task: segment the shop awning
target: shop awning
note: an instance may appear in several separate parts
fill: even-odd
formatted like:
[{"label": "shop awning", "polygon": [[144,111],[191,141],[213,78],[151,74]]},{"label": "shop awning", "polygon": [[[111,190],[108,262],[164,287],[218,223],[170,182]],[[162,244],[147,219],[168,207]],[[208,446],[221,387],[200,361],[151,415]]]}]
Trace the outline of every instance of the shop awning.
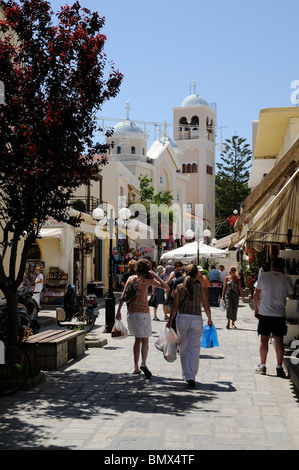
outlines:
[{"label": "shop awning", "polygon": [[239,234],[243,229],[245,227],[249,228],[254,222],[254,218],[263,208],[281,189],[287,182],[288,180],[297,169],[299,165],[299,138],[280,160],[279,160],[268,174],[245,200],[241,207],[240,216],[237,221],[235,227]]},{"label": "shop awning", "polygon": [[295,245],[299,245],[299,219],[298,215],[299,201],[299,170],[298,168],[281,190],[268,206],[258,219],[253,223],[247,231],[246,240],[246,244],[248,248],[254,248],[258,250],[262,249],[267,243],[276,244],[284,244],[288,243],[287,234],[290,229],[292,237],[290,242]]},{"label": "shop awning", "polygon": [[210,245],[207,245],[203,243],[199,243],[199,245],[197,241],[188,243],[176,249],[165,251],[161,257],[161,260],[174,259],[187,260],[192,258],[196,259],[198,253],[200,258],[206,258],[204,259],[213,258],[225,257],[228,255],[228,251],[218,249]]},{"label": "shop awning", "polygon": [[229,247],[231,244],[232,234],[227,236],[220,238],[222,239],[218,239],[214,245],[216,248],[220,249],[224,249],[229,248]]},{"label": "shop awning", "polygon": [[136,219],[133,219],[129,221],[127,228],[118,227],[118,231],[129,238],[130,242],[130,248],[136,248],[139,246],[145,247],[153,249],[155,245],[154,234],[153,229],[149,226],[141,222]]},{"label": "shop awning", "polygon": [[63,232],[63,228],[56,228],[52,227],[54,228],[42,228],[39,233],[39,236],[42,238],[48,238],[46,239],[52,238],[57,239],[61,239]]}]

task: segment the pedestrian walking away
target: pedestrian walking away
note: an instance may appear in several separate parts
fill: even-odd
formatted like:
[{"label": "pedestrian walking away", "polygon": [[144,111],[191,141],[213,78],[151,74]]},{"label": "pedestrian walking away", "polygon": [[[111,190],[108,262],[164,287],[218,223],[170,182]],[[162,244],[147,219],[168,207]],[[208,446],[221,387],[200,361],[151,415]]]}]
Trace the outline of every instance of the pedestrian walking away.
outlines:
[{"label": "pedestrian walking away", "polygon": [[235,322],[237,319],[237,314],[239,303],[239,299],[240,293],[244,301],[244,295],[240,277],[236,275],[236,271],[237,271],[235,266],[231,266],[229,271],[229,275],[225,279],[222,294],[222,298],[225,302],[227,321],[226,329],[230,329],[230,320],[232,323],[232,328],[236,328]]},{"label": "pedestrian walking away", "polygon": [[261,273],[258,278],[255,284],[255,289],[253,298],[254,306],[254,314],[258,320],[258,327],[257,331],[260,336],[260,363],[256,369],[256,373],[264,375],[266,372],[266,363],[268,351],[268,346],[270,335],[273,334],[275,343],[276,357],[277,363],[276,370],[277,376],[285,377],[285,374],[282,365],[284,351],[283,336],[287,334],[287,329],[285,313],[286,298],[294,299],[294,292],[291,278],[284,273],[285,261],[281,258],[275,258],[273,262],[271,271]]},{"label": "pedestrian walking away", "polygon": [[123,274],[122,278],[121,279],[121,284],[124,288],[129,277],[135,274],[136,274],[137,266],[137,261],[135,260],[130,260],[128,264],[128,268],[129,268],[127,272]]},{"label": "pedestrian walking away", "polygon": [[[173,279],[169,285],[170,289],[169,295],[168,299],[170,307],[171,308],[172,303],[175,296],[176,290],[178,285],[183,283],[185,279],[186,275],[186,268],[182,266],[181,270],[181,274],[180,276]],[[172,319],[172,328],[177,334],[176,324],[176,320],[177,312]],[[166,319],[169,320],[169,317]]]},{"label": "pedestrian walking away", "polygon": [[[134,374],[139,374],[142,370],[148,379],[151,377],[151,373],[147,366],[147,360],[149,344],[149,338],[152,334],[151,320],[148,302],[148,288],[150,285],[163,288],[168,291],[168,285],[155,273],[151,269],[151,264],[147,259],[142,259],[137,262],[137,274],[128,278],[123,292],[121,296],[119,305],[116,316],[116,320],[121,320],[121,311],[124,300],[124,296],[129,284],[134,281],[140,287],[140,294],[129,302],[127,303],[128,309],[128,313],[127,320],[130,334],[132,334],[135,338],[133,349],[134,359]],[[141,364],[139,369],[139,365],[140,353],[141,355]]]},{"label": "pedestrian walking away", "polygon": [[201,343],[201,338],[203,330],[203,322],[201,310],[203,306],[208,319],[208,324],[212,326],[211,312],[206,291],[202,286],[198,278],[198,269],[195,263],[186,267],[186,277],[183,283],[177,286],[177,288],[171,310],[170,318],[166,326],[171,328],[173,318],[178,311],[176,323],[177,329],[181,341],[180,348],[180,356],[182,371],[182,377],[188,384],[188,388],[194,388],[196,375],[199,367],[199,359]]},{"label": "pedestrian walking away", "polygon": [[215,265],[212,265],[210,271],[209,269],[208,276],[209,282],[218,282],[220,274],[218,270],[217,270]]},{"label": "pedestrian walking away", "polygon": [[[165,290],[162,288],[153,286],[152,288],[152,292],[154,297],[157,304],[157,305],[154,309],[153,320],[158,321],[159,321],[159,319],[157,315],[158,305],[163,305],[164,319],[168,319],[167,316],[167,308],[165,294]],[[164,270],[163,266],[159,265],[157,268],[157,273],[159,277],[163,280],[164,280],[162,275],[163,275]]]}]

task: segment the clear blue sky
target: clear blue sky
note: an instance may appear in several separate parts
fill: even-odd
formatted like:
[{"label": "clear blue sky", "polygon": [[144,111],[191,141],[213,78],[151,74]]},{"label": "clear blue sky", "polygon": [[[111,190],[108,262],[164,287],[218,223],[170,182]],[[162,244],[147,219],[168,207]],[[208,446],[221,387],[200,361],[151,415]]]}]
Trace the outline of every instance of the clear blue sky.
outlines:
[{"label": "clear blue sky", "polygon": [[[119,95],[103,106],[102,116],[122,119],[126,117],[125,105],[128,100],[131,108],[130,119],[135,120],[173,123],[172,108],[179,106],[184,98],[190,94],[190,85],[195,80],[197,87],[197,93],[217,105],[217,126],[223,128],[223,140],[235,134],[245,138],[251,147],[251,121],[259,119],[259,112],[262,108],[295,106],[291,102],[291,82],[299,79],[298,31],[299,19],[299,0],[252,0],[245,2],[234,0],[188,0],[153,0],[146,2],[139,0],[81,0],[80,5],[95,11],[106,18],[103,32],[107,35],[106,50],[108,57],[125,76]],[[61,5],[74,3],[61,0],[51,0],[54,11]],[[217,130],[217,142],[220,142],[220,129]]]}]

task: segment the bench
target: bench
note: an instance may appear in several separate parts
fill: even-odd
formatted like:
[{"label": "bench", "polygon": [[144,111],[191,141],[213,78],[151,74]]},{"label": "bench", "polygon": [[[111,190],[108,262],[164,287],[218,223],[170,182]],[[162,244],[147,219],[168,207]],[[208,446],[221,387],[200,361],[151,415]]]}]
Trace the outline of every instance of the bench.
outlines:
[{"label": "bench", "polygon": [[84,326],[84,322],[82,322],[74,320],[66,320],[66,313],[64,309],[60,307],[57,307],[56,310],[56,317],[57,325],[60,327],[77,327]]},{"label": "bench", "polygon": [[30,360],[31,365],[33,365],[43,370],[54,370],[58,369],[68,362],[70,359],[79,357],[85,353],[85,331],[53,330],[45,330],[47,331],[30,336],[23,344]]}]

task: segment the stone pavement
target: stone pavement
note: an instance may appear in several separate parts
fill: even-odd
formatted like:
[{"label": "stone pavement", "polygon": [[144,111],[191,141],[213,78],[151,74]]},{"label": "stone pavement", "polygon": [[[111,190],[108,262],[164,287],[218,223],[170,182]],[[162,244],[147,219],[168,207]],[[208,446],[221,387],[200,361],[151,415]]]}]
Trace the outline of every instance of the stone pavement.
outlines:
[{"label": "stone pavement", "polygon": [[[266,376],[255,375],[254,370],[259,361],[258,347],[259,341],[256,332],[256,321],[249,305],[241,303],[238,314],[237,330],[227,330],[225,315],[219,308],[212,307],[213,320],[217,329],[220,346],[213,349],[202,349],[196,390],[189,390],[181,379],[180,359],[169,364],[153,345],[165,323],[152,321],[153,331],[150,346],[148,365],[154,375],[149,381],[143,375],[133,376],[133,338],[113,339],[103,333],[104,308],[97,320],[96,333],[108,338],[108,344],[102,348],[90,348],[82,358],[72,361],[62,369],[46,373],[46,381],[31,390],[19,392],[12,396],[0,398],[0,449],[87,450],[101,450],[106,452],[148,450],[162,453],[168,450],[194,452],[201,449],[250,450],[299,450],[299,415],[298,396],[290,380],[276,377],[274,348],[270,348]],[[162,318],[162,310],[159,306],[158,315]]]}]

